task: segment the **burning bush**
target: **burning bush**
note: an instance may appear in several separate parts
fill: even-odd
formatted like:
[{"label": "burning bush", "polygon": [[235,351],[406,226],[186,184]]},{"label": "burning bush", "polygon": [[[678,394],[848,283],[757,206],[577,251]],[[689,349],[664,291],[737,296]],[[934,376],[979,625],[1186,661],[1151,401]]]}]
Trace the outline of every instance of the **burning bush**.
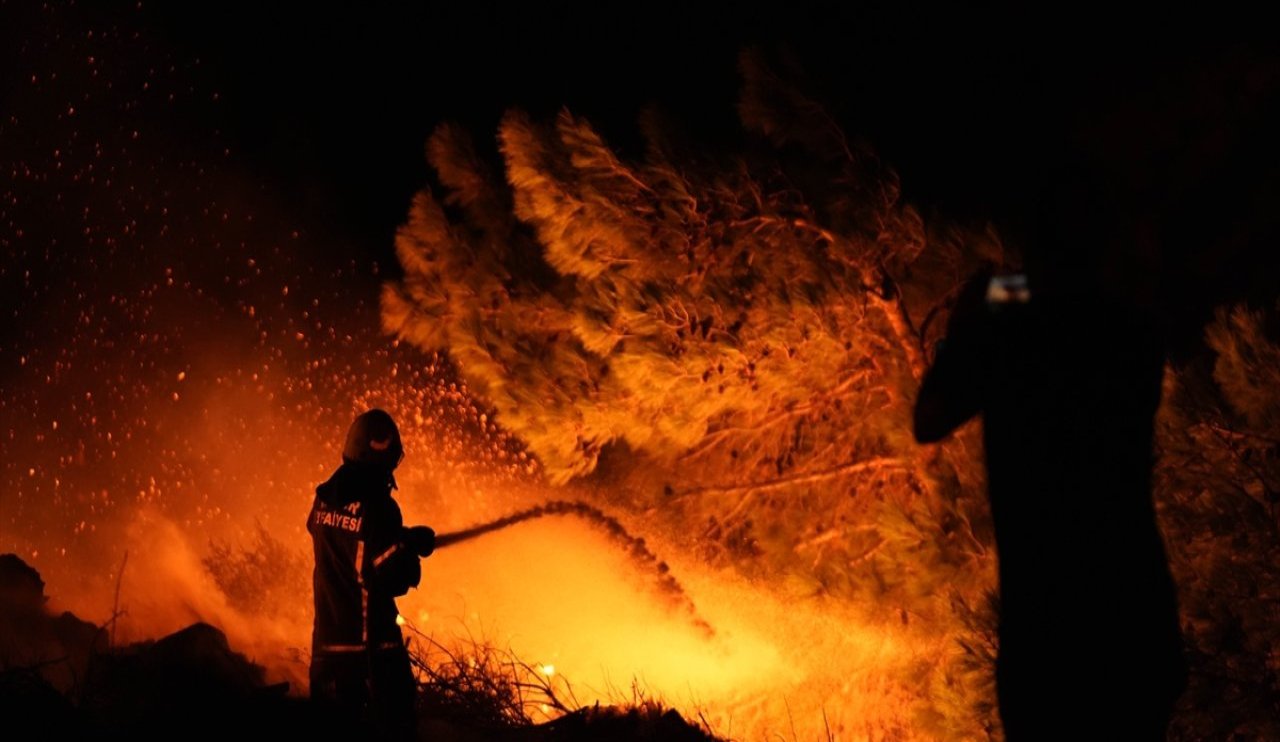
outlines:
[{"label": "burning bush", "polygon": [[[578,706],[567,683],[554,676],[554,671],[546,666],[535,667],[519,660],[513,654],[481,641],[473,641],[463,648],[450,648],[424,635],[417,634],[413,643],[412,661],[420,677],[419,707],[421,714],[429,718],[474,728],[495,730],[533,725],[534,713],[546,718],[551,711],[558,715],[569,712]],[[558,695],[565,692],[569,693],[568,706]]]},{"label": "burning bush", "polygon": [[574,695],[572,686],[549,665],[532,665],[484,641],[473,639],[454,650],[420,633],[414,632],[412,660],[419,676],[418,715],[423,727],[434,737],[446,733],[455,738],[482,740],[500,733],[507,739],[533,739],[686,740],[690,742],[712,742],[716,739],[704,725],[692,724],[660,702],[646,698],[633,687],[633,697],[609,706],[582,706]]}]

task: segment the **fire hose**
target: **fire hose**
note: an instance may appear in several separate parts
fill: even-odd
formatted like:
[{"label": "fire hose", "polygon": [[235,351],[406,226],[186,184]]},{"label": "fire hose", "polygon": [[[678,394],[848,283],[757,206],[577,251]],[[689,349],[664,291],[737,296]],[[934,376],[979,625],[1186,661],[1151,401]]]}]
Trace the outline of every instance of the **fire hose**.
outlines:
[{"label": "fire hose", "polygon": [[512,513],[494,520],[461,530],[435,535],[433,549],[438,550],[483,536],[528,520],[557,515],[578,517],[603,531],[609,539],[623,548],[632,561],[645,568],[644,571],[654,576],[654,586],[661,597],[671,606],[687,614],[694,624],[711,637],[715,632],[699,614],[694,604],[680,584],[670,572],[669,567],[650,550],[643,539],[631,535],[617,519],[584,502],[562,500],[549,502]]},{"label": "fire hose", "polygon": [[554,501],[516,512],[486,523],[450,533],[438,534],[435,539],[435,549],[440,549],[506,528],[521,522],[551,515],[580,515],[593,522],[617,522],[601,511],[585,503],[569,501]]}]

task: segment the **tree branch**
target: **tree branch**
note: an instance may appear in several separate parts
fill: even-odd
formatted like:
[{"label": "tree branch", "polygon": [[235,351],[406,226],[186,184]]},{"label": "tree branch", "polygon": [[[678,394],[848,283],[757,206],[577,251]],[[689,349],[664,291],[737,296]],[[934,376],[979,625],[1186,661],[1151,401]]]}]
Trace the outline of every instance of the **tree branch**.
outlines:
[{"label": "tree branch", "polygon": [[894,457],[878,457],[871,459],[849,463],[829,469],[777,478],[763,481],[736,485],[699,487],[675,493],[674,497],[680,497],[709,494],[725,494],[766,491],[786,488],[795,485],[814,483],[871,471],[897,471],[906,472],[910,470],[902,459]]}]

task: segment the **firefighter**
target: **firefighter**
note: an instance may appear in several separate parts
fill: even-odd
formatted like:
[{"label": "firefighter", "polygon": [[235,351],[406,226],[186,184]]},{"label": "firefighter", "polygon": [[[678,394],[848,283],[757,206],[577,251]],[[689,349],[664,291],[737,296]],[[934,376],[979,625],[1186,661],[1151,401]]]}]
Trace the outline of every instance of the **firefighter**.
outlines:
[{"label": "firefighter", "polygon": [[397,488],[393,473],[405,455],[395,420],[383,410],[373,409],[358,416],[348,431],[342,455],[343,464],[319,487],[306,525],[314,543],[314,618],[310,675],[311,697],[350,723],[364,725],[379,737],[391,739],[413,738],[415,681],[397,617],[395,599],[420,583],[420,558],[430,555],[434,548],[435,532],[425,526],[406,528],[391,491]]},{"label": "firefighter", "polygon": [[1085,284],[1078,288],[1030,276],[977,275],[960,294],[944,340],[922,382],[915,407],[915,435],[920,442],[937,442],[974,416],[982,415],[988,490],[998,561],[1000,600],[996,678],[999,709],[1007,740],[1165,739],[1174,705],[1186,682],[1175,589],[1154,510],[1151,486],[1154,419],[1160,395],[1164,354],[1158,329],[1137,301]]}]

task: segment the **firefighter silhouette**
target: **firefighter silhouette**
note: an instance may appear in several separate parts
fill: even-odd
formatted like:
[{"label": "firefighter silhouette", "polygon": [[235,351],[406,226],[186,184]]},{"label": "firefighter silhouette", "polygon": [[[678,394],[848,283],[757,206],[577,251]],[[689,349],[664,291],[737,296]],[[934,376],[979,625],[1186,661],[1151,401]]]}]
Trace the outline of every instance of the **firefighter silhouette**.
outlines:
[{"label": "firefighter silhouette", "polygon": [[1161,313],[1144,284],[1148,274],[1125,263],[1138,263],[1142,225],[1123,201],[1106,195],[1091,174],[1068,171],[1047,195],[1038,252],[1027,250],[1027,276],[975,275],[961,291],[944,338],[922,382],[915,408],[915,437],[923,443],[938,441],[972,417],[981,415],[999,578],[997,687],[1001,717],[1009,740],[1164,739],[1173,708],[1186,680],[1176,595],[1152,499],[1154,417],[1159,403],[1165,351]]},{"label": "firefighter silhouette", "polygon": [[420,560],[434,551],[434,532],[426,526],[406,528],[391,491],[397,488],[393,473],[405,455],[398,430],[390,414],[375,408],[358,416],[348,431],[340,466],[327,481],[317,487],[307,526],[314,544],[314,618],[310,678],[312,698],[338,714],[343,722],[366,726],[377,737],[392,739],[413,738],[416,683],[400,627],[395,599],[420,583]]}]

